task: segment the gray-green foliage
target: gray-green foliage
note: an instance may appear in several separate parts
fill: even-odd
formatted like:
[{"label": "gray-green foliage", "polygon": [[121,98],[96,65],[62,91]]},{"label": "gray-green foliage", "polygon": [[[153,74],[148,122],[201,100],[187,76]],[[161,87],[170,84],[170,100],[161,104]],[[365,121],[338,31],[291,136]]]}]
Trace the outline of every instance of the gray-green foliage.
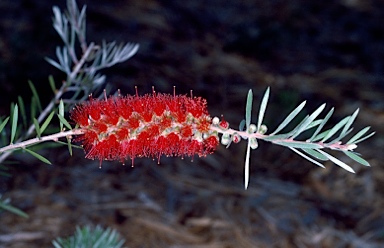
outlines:
[{"label": "gray-green foliage", "polygon": [[[9,144],[20,143],[34,135],[40,138],[49,125],[53,118],[58,103],[59,112],[57,116],[60,122],[60,131],[64,128],[72,129],[65,117],[65,109],[68,109],[68,105],[74,104],[85,100],[89,94],[95,91],[101,87],[105,81],[105,76],[99,73],[100,70],[125,61],[134,55],[138,49],[138,44],[130,43],[117,45],[115,41],[108,43],[104,41],[99,45],[92,42],[87,43],[86,38],[86,5],[80,10],[77,5],[75,0],[67,0],[67,9],[64,13],[57,7],[53,7],[54,18],[53,19],[53,26],[61,38],[64,44],[61,48],[59,45],[56,49],[57,61],[53,59],[47,58],[48,62],[66,74],[66,80],[58,89],[53,78],[49,76],[49,83],[54,95],[47,107],[43,108],[41,102],[40,97],[36,88],[32,82],[28,82],[32,95],[30,113],[30,118],[26,113],[26,111],[23,98],[18,97],[18,104],[12,104],[10,117],[4,119],[0,119],[0,131],[2,131],[2,140],[6,142],[0,143],[0,148]],[[0,165],[11,153],[13,149],[7,149],[7,151],[0,150]],[[8,134],[7,125],[10,119],[10,134]],[[34,156],[43,161],[49,161],[39,156]],[[65,99],[64,94],[71,97]],[[29,153],[33,155],[38,153]],[[7,141],[9,136],[10,141]]]},{"label": "gray-green foliage", "polygon": [[[67,0],[67,11],[63,12],[57,7],[53,7],[54,18],[53,19],[53,26],[63,42],[65,46],[56,48],[56,52],[57,60],[46,58],[49,63],[65,73],[67,75],[66,86],[66,90],[74,93],[70,100],[85,100],[89,94],[100,88],[104,84],[106,77],[98,71],[125,61],[132,57],[137,52],[139,45],[134,43],[118,44],[113,41],[108,43],[104,41],[98,45],[93,42],[87,43],[86,34],[86,5],[80,10],[77,5],[75,0]],[[77,45],[81,52],[77,55]]]},{"label": "gray-green foliage", "polygon": [[[246,104],[245,120],[240,123],[239,130],[243,132],[243,138],[248,139],[248,143],[245,164],[245,187],[248,188],[249,178],[250,148],[254,149],[258,147],[257,143],[257,139],[264,140],[278,145],[285,146],[309,161],[321,167],[324,167],[321,162],[327,161],[331,161],[348,171],[354,173],[354,171],[350,166],[323,150],[328,149],[342,152],[353,160],[365,166],[370,164],[357,153],[352,151],[358,146],[356,144],[365,140],[373,136],[375,132],[367,133],[371,127],[366,127],[352,136],[347,142],[343,143],[342,140],[352,133],[353,130],[352,125],[359,111],[359,108],[351,115],[344,118],[334,126],[326,130],[323,129],[329,120],[334,111],[333,107],[324,118],[317,119],[327,105],[323,104],[312,113],[303,118],[292,130],[285,133],[279,133],[292,122],[304,108],[306,101],[303,102],[290,113],[274,131],[269,134],[265,134],[266,128],[263,124],[263,120],[267,106],[270,91],[268,87],[263,97],[260,106],[256,131],[251,129],[251,119],[253,95],[251,89],[248,93]],[[308,138],[304,140],[296,139],[306,131],[316,128],[312,135]],[[224,134],[222,138],[224,137],[228,139],[228,135]],[[245,125],[245,132],[243,130]]]},{"label": "gray-green foliage", "polygon": [[[138,44],[130,43],[117,45],[114,41],[108,43],[104,41],[100,45],[93,42],[88,43],[86,37],[86,6],[79,9],[75,0],[67,0],[67,10],[63,12],[57,7],[53,7],[53,26],[65,45],[56,47],[56,53],[57,59],[47,58],[47,61],[52,65],[65,73],[66,78],[62,83],[57,85],[53,77],[49,77],[49,85],[53,92],[53,96],[48,105],[44,109],[41,99],[35,86],[32,82],[28,82],[31,92],[30,108],[26,109],[23,98],[18,97],[17,104],[11,103],[10,117],[0,117],[0,175],[8,175],[4,162],[13,152],[18,151],[25,152],[46,163],[50,164],[51,162],[30,148],[31,144],[25,146],[21,145],[27,140],[35,137],[39,139],[46,134],[64,131],[64,128],[71,129],[71,127],[65,118],[65,110],[68,110],[69,106],[85,100],[90,93],[94,92],[104,86],[105,79],[105,75],[101,74],[100,70],[125,61],[134,55],[138,49]],[[53,119],[60,122],[60,129],[55,125],[50,125]],[[69,139],[67,139],[68,150],[72,153],[72,147]],[[0,200],[0,208],[4,208],[5,205]]]},{"label": "gray-green foliage", "polygon": [[104,229],[99,226],[97,226],[93,229],[88,226],[81,228],[77,227],[74,235],[70,237],[66,238],[58,238],[53,242],[54,248],[119,248],[123,247],[124,241],[116,231],[109,228]]}]

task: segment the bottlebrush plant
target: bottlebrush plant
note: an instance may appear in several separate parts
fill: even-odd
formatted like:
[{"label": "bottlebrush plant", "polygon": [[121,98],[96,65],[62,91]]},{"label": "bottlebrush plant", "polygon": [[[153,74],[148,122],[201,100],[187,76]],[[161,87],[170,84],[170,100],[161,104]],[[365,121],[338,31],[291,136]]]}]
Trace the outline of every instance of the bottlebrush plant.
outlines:
[{"label": "bottlebrush plant", "polygon": [[[289,132],[281,133],[303,109],[306,104],[305,100],[289,114],[276,129],[269,133],[263,121],[266,110],[270,92],[268,87],[261,101],[256,124],[252,123],[253,92],[249,89],[245,106],[245,117],[237,129],[230,128],[229,123],[222,118],[209,116],[207,100],[197,96],[178,94],[157,93],[154,89],[151,93],[142,95],[138,94],[124,96],[119,93],[108,97],[107,91],[99,98],[93,98],[91,93],[99,89],[105,80],[105,76],[97,73],[101,69],[126,61],[138,51],[138,45],[129,43],[122,45],[104,42],[100,45],[86,42],[85,31],[85,7],[79,10],[74,0],[67,0],[67,13],[62,13],[57,7],[53,7],[54,17],[54,27],[64,42],[64,46],[56,49],[57,61],[47,58],[48,62],[66,74],[66,79],[58,90],[52,76],[49,80],[54,96],[48,106],[42,109],[38,94],[32,83],[31,118],[27,117],[23,99],[19,98],[17,104],[12,104],[10,116],[0,119],[0,131],[3,138],[0,142],[0,164],[4,162],[13,151],[24,151],[47,163],[51,163],[48,159],[31,150],[31,146],[50,141],[67,144],[72,155],[72,142],[78,143],[84,148],[86,158],[100,160],[100,166],[103,160],[115,160],[123,163],[127,160],[131,160],[133,165],[135,158],[150,157],[160,161],[161,156],[192,157],[196,156],[203,157],[213,153],[220,143],[227,147],[244,139],[248,142],[245,158],[245,189],[249,183],[250,150],[258,148],[258,140],[262,140],[286,147],[318,166],[324,167],[320,162],[329,160],[350,172],[355,172],[352,168],[326,151],[332,150],[341,152],[357,162],[369,167],[369,163],[354,152],[358,143],[372,136],[367,127],[352,135],[352,125],[355,120],[359,110],[344,118],[330,129],[323,130],[333,113],[333,107],[323,118],[318,118],[325,108],[325,104],[321,105],[312,113],[304,118]],[[46,136],[48,128],[55,114],[59,120],[60,129]],[[9,205],[9,201],[0,201],[0,207],[21,214],[18,210]],[[7,167],[0,165],[0,172],[5,176]],[[309,130],[314,131],[304,139],[302,133]],[[70,122],[65,117],[65,111],[70,111]],[[76,45],[80,46],[81,56],[76,54]],[[347,136],[351,137],[346,142],[342,142]],[[28,118],[31,122],[28,126]]]}]

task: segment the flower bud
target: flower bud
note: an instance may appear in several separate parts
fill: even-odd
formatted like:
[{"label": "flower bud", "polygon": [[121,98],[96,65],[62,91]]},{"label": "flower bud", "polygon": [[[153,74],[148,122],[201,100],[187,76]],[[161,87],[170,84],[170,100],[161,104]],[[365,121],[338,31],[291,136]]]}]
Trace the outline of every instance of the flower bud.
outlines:
[{"label": "flower bud", "polygon": [[265,134],[266,133],[268,129],[266,125],[263,124],[259,127],[261,128],[257,131],[261,134]]},{"label": "flower bud", "polygon": [[232,141],[235,143],[239,143],[241,140],[241,136],[239,134],[235,133],[232,135]]},{"label": "flower bud", "polygon": [[220,121],[221,120],[217,117],[214,117],[212,120],[212,124],[214,125],[218,125]]},{"label": "flower bud", "polygon": [[255,149],[258,148],[258,142],[256,138],[255,137],[251,137],[249,140],[251,149]]},{"label": "flower bud", "polygon": [[229,123],[227,121],[223,120],[219,123],[219,126],[224,130],[228,130],[229,128]]},{"label": "flower bud", "polygon": [[249,133],[255,133],[257,130],[257,128],[255,124],[250,124],[249,129]]},{"label": "flower bud", "polygon": [[223,134],[221,138],[221,144],[226,145],[228,145],[231,139],[229,134]]}]

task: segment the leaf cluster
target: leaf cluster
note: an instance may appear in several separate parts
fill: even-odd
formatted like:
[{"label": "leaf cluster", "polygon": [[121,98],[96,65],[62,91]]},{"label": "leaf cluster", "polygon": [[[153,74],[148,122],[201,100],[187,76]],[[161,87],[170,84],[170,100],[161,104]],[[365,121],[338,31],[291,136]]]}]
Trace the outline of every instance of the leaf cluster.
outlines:
[{"label": "leaf cluster", "polygon": [[[251,89],[248,93],[246,104],[245,119],[240,124],[239,130],[247,133],[243,137],[248,139],[248,143],[245,162],[245,187],[247,188],[249,180],[250,149],[258,148],[257,139],[264,140],[279,145],[287,147],[299,155],[311,162],[321,167],[324,167],[321,162],[331,161],[348,171],[354,173],[354,170],[348,165],[339,159],[324,151],[324,149],[329,149],[341,152],[353,160],[365,166],[370,166],[368,162],[357,153],[352,151],[357,147],[357,144],[373,136],[375,132],[368,133],[370,126],[366,127],[354,134],[352,125],[358,114],[359,108],[353,114],[346,117],[330,128],[325,130],[324,128],[330,119],[334,111],[334,107],[329,111],[324,118],[318,118],[325,108],[325,104],[320,105],[313,113],[305,116],[291,131],[285,133],[281,133],[299,114],[304,108],[306,101],[304,101],[291,112],[274,131],[269,134],[265,134],[267,128],[263,124],[263,120],[268,102],[270,90],[267,88],[261,101],[256,129],[252,128],[251,119],[253,95]],[[305,140],[298,139],[302,134],[309,130],[314,130],[311,136]],[[348,136],[351,136],[344,144],[342,140]]]},{"label": "leaf cluster", "polygon": [[[65,82],[65,87],[67,92],[71,92],[74,94],[69,101],[82,101],[86,99],[90,93],[94,92],[104,84],[106,77],[98,71],[125,61],[132,57],[138,51],[139,45],[134,43],[118,44],[115,42],[108,43],[104,41],[99,45],[92,42],[86,43],[86,6],[83,6],[81,10],[78,7],[75,0],[67,0],[67,11],[63,12],[57,7],[53,7],[53,26],[65,45],[56,47],[56,54],[57,60],[46,58],[49,63],[67,75]],[[78,56],[77,50],[81,50]]]},{"label": "leaf cluster", "polygon": [[[19,97],[17,103],[11,103],[10,117],[0,118],[0,175],[9,176],[6,166],[2,165],[5,159],[15,151],[22,151],[30,154],[45,163],[50,164],[50,161],[36,152],[38,146],[35,146],[33,150],[29,147],[48,140],[54,140],[61,144],[56,138],[65,137],[64,128],[72,129],[70,125],[65,118],[65,114],[70,106],[86,99],[90,93],[100,88],[105,81],[105,76],[99,73],[100,70],[128,60],[131,57],[137,52],[139,45],[130,43],[118,45],[114,42],[108,43],[103,41],[100,46],[92,42],[88,44],[86,41],[86,5],[80,10],[77,5],[75,0],[67,0],[67,10],[63,12],[57,7],[53,7],[53,25],[65,45],[56,48],[56,52],[57,60],[47,58],[48,62],[55,67],[64,72],[66,76],[66,80],[58,88],[53,78],[49,76],[49,84],[53,92],[53,97],[47,106],[43,108],[39,95],[33,83],[28,82],[32,93],[31,103],[25,106],[23,98]],[[51,123],[54,116],[57,116],[60,122],[60,131],[55,125],[53,129]],[[68,147],[70,154],[72,154],[72,146],[68,137],[66,144]],[[57,135],[52,135],[44,136],[48,133],[56,133]],[[27,110],[26,106],[31,106]]]},{"label": "leaf cluster", "polygon": [[113,248],[119,248],[123,247],[124,241],[116,231],[109,228],[104,229],[99,226],[97,226],[93,229],[88,226],[81,228],[77,227],[74,235],[70,237],[66,238],[58,238],[52,242],[55,248],[90,248],[88,247],[97,248],[106,248],[104,247]]}]

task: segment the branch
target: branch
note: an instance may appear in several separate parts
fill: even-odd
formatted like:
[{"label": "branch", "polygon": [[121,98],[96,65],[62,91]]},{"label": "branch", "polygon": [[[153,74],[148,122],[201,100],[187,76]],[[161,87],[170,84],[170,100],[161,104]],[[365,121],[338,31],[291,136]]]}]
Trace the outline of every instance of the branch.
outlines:
[{"label": "branch", "polygon": [[31,139],[21,142],[13,144],[11,144],[2,148],[0,148],[0,153],[8,154],[9,153],[13,150],[19,149],[21,148],[25,148],[32,145],[48,141],[58,141],[59,138],[68,137],[70,138],[75,135],[79,135],[84,133],[85,132],[81,129],[74,129],[69,131],[61,132],[57,133],[41,137],[42,138],[35,138]]}]

